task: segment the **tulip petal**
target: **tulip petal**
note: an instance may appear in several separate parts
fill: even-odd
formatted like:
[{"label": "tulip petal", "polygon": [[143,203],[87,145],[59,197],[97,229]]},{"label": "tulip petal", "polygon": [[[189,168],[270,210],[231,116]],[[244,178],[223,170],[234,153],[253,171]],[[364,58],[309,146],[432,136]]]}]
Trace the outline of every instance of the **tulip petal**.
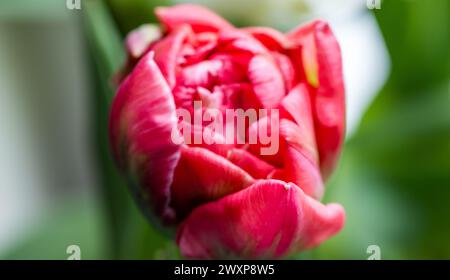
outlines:
[{"label": "tulip petal", "polygon": [[191,29],[187,26],[181,26],[175,30],[166,37],[165,37],[154,45],[151,49],[154,53],[154,59],[166,79],[169,86],[173,89],[175,85],[176,81],[176,71],[179,57],[182,50],[183,44],[190,33]]},{"label": "tulip petal", "polygon": [[149,47],[151,43],[161,38],[161,31],[157,25],[149,24],[145,24],[129,33],[126,38],[126,44],[127,50],[132,59],[136,59],[142,56]]},{"label": "tulip petal", "polygon": [[225,109],[241,109],[246,110],[251,108],[256,109],[260,108],[261,106],[260,102],[256,97],[254,93],[250,84],[246,83],[235,83],[231,84],[227,84],[214,87],[214,92],[221,93],[224,98],[224,102],[223,105]]},{"label": "tulip petal", "polygon": [[285,89],[284,80],[279,69],[273,60],[266,56],[262,55],[256,55],[251,60],[248,66],[248,76],[253,86],[253,90],[264,108],[276,108],[286,93]]},{"label": "tulip petal", "polygon": [[139,199],[146,200],[145,204],[152,206],[156,214],[160,216],[164,221],[169,222],[173,217],[173,213],[168,206],[173,174],[180,155],[180,147],[171,140],[172,130],[176,128],[177,122],[173,98],[169,87],[153,59],[153,53],[151,52],[142,58],[133,71],[121,85],[113,102],[109,126],[111,146],[122,169],[128,173],[139,187],[137,195]]},{"label": "tulip petal", "polygon": [[216,60],[206,60],[200,62],[196,64],[190,65],[182,69],[178,78],[178,83],[185,86],[191,87],[202,86],[200,87],[211,88],[214,84],[214,75],[221,69],[222,65],[220,61]]},{"label": "tulip petal", "polygon": [[296,129],[297,133],[296,135],[288,135],[288,137],[298,143],[302,142],[302,145],[314,161],[318,161],[317,149],[314,130],[314,126],[310,98],[310,94],[305,85],[301,84],[293,88],[285,98],[281,101],[281,108],[289,114],[297,125]]},{"label": "tulip petal", "polygon": [[241,57],[250,54],[250,55],[263,54],[269,54],[269,50],[258,40],[244,31],[235,29],[231,29],[229,30],[225,30],[219,33],[218,44],[219,42],[218,52],[233,53],[233,56],[236,56],[236,53],[241,53]]},{"label": "tulip petal", "polygon": [[243,190],[223,198],[217,201],[211,202],[194,209],[180,227],[177,233],[177,242],[184,257],[199,259],[226,258],[274,258],[281,257],[293,252],[313,247],[334,235],[342,228],[345,217],[344,211],[340,205],[330,204],[326,206],[304,194],[296,185],[276,180],[261,180]]},{"label": "tulip petal", "polygon": [[217,34],[210,32],[206,32],[204,33],[198,34],[194,37],[190,37],[191,41],[189,47],[193,48],[191,52],[187,51],[183,57],[184,61],[183,66],[194,64],[202,61],[208,58],[214,51],[217,46]]},{"label": "tulip petal", "polygon": [[312,153],[311,149],[301,135],[302,133],[297,125],[287,120],[281,120],[280,129],[280,134],[283,139],[285,139],[286,147],[284,151],[284,164],[282,169],[273,174],[272,178],[295,183],[308,195],[316,199],[322,199],[324,188],[319,166]]},{"label": "tulip petal", "polygon": [[275,170],[275,167],[254,155],[243,149],[234,148],[229,150],[227,154],[227,159],[234,164],[238,166],[250,174],[253,178],[258,179],[263,179],[267,178],[269,174]]},{"label": "tulip petal", "polygon": [[175,172],[172,188],[172,205],[177,211],[177,218],[181,219],[190,212],[191,209],[200,204],[220,198],[226,195],[240,190],[252,184],[254,180],[249,174],[223,157],[203,148],[183,146],[181,150],[181,156]]},{"label": "tulip petal", "polygon": [[152,24],[145,24],[130,32],[125,39],[125,43],[127,51],[128,56],[125,65],[114,75],[112,79],[115,85],[120,85],[121,83],[131,71],[132,71],[139,60],[151,47],[154,44],[160,39],[161,35],[160,31],[159,26]]},{"label": "tulip petal", "polygon": [[[326,178],[332,172],[339,157],[341,148],[345,135],[345,98],[340,48],[329,26],[324,21],[316,21],[290,33],[288,37],[302,46],[306,75],[317,75],[317,85],[313,82],[314,78],[308,80],[312,86],[317,88],[312,95],[312,104],[314,119],[316,136],[322,173]],[[310,58],[315,58],[315,61],[307,62]],[[316,74],[307,74],[316,72]]]},{"label": "tulip petal", "polygon": [[251,35],[260,41],[266,47],[270,50],[279,51],[287,47],[289,43],[284,34],[275,29],[267,27],[249,27],[241,29],[243,30]]},{"label": "tulip petal", "polygon": [[[203,126],[193,125],[185,122],[178,125],[183,128],[183,135],[185,139],[185,143],[190,147],[198,147],[206,149],[214,153],[223,157],[227,156],[229,151],[234,148],[234,144],[227,143],[225,138],[222,134],[207,127]],[[195,143],[195,139],[202,139],[201,143]]]},{"label": "tulip petal", "polygon": [[[284,138],[280,137],[280,122],[278,118],[274,118],[270,113],[269,115],[261,118],[258,121],[251,124],[248,130],[248,138],[249,140],[248,151],[263,160],[276,167],[282,167],[284,163],[284,152],[286,148],[286,144]],[[263,140],[269,140],[267,141],[261,141]],[[273,152],[275,153],[268,153]]]},{"label": "tulip petal", "polygon": [[186,67],[182,70],[178,79],[180,84],[187,86],[201,86],[207,88],[211,88],[215,85],[220,84],[227,84],[243,82],[246,78],[245,70],[241,68],[238,64],[230,60],[220,59],[216,59],[206,60]]},{"label": "tulip petal", "polygon": [[297,79],[295,71],[293,64],[288,56],[280,53],[272,53],[277,65],[279,68],[284,80],[285,84],[286,92],[289,92],[297,83]]},{"label": "tulip petal", "polygon": [[159,7],[154,10],[159,20],[169,32],[178,26],[184,24],[190,25],[196,33],[211,31],[216,32],[220,30],[233,28],[233,26],[224,19],[213,12],[201,6],[192,4],[183,4],[170,7]]}]

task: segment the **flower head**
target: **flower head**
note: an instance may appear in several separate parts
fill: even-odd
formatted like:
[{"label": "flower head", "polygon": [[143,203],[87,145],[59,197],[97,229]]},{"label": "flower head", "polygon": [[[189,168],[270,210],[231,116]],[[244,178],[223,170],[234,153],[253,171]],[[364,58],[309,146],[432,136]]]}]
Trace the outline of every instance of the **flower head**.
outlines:
[{"label": "flower head", "polygon": [[[141,202],[162,225],[174,228],[182,255],[192,258],[272,258],[313,247],[335,234],[342,228],[345,217],[342,207],[336,204],[323,205],[319,201],[324,191],[323,182],[333,170],[339,155],[344,135],[345,100],[339,46],[328,25],[322,21],[316,21],[284,34],[267,27],[236,28],[221,17],[200,6],[186,4],[172,7],[157,8],[156,13],[161,23],[161,33],[153,27],[144,26],[130,34],[127,39],[129,61],[119,77],[120,85],[111,110],[110,121],[110,136],[112,149],[121,168],[133,181],[134,191]],[[230,112],[235,114],[228,118]]]}]

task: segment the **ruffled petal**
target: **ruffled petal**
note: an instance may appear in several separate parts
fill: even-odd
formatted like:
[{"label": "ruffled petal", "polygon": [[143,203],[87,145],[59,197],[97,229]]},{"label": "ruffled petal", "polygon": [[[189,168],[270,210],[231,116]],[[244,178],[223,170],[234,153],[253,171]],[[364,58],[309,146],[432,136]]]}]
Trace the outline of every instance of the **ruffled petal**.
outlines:
[{"label": "ruffled petal", "polygon": [[[185,122],[179,124],[180,131],[184,138],[184,143],[191,147],[197,147],[206,149],[210,151],[223,157],[227,157],[229,151],[234,148],[234,143],[228,143],[223,135],[216,131],[214,131],[208,127],[195,125]],[[200,139],[203,141],[199,141],[198,140],[196,144],[196,139]]]},{"label": "ruffled petal", "polygon": [[189,258],[202,259],[229,258],[275,258],[285,256],[290,253],[313,247],[334,235],[343,227],[345,216],[343,208],[339,205],[334,204],[324,205],[307,196],[295,184],[274,180],[261,180],[243,190],[216,201],[205,204],[195,209],[182,224],[177,233],[177,241],[182,255]]},{"label": "ruffled petal", "polygon": [[345,97],[340,48],[328,24],[322,21],[316,21],[308,25],[299,28],[290,33],[288,37],[295,42],[302,45],[302,56],[304,59],[304,66],[307,79],[313,88],[317,88],[312,95],[312,104],[316,136],[322,173],[326,177],[332,172],[339,157],[341,148],[345,135]]},{"label": "ruffled petal", "polygon": [[248,66],[248,77],[253,86],[253,90],[264,108],[276,108],[286,93],[284,81],[279,69],[275,63],[270,57],[262,55],[256,55],[251,60]]},{"label": "ruffled petal", "polygon": [[247,151],[243,149],[234,148],[229,150],[226,157],[229,161],[238,166],[247,172],[256,179],[264,179],[268,177],[275,169],[275,167]]},{"label": "ruffled petal", "polygon": [[187,86],[201,86],[207,88],[211,88],[215,85],[220,84],[227,84],[243,82],[246,78],[245,70],[241,68],[238,64],[230,60],[215,58],[217,59],[206,60],[186,67],[182,70],[178,79],[180,84]]},{"label": "ruffled petal", "polygon": [[142,58],[133,71],[120,87],[112,105],[109,127],[111,146],[121,167],[136,183],[138,199],[146,200],[145,205],[151,205],[158,216],[162,217],[163,221],[169,222],[173,217],[173,211],[168,207],[173,174],[180,155],[180,147],[171,140],[172,129],[176,129],[177,121],[174,102],[170,89],[153,59],[153,53],[150,52]]},{"label": "ruffled petal", "polygon": [[182,219],[185,216],[197,205],[213,200],[217,199],[240,190],[252,184],[254,180],[249,174],[223,157],[203,148],[183,146],[180,160],[175,172],[172,188],[173,199],[172,204],[177,211],[178,219]]},{"label": "ruffled petal", "polygon": [[246,83],[232,83],[234,84],[229,84],[217,86],[214,87],[214,92],[221,93],[224,98],[224,102],[223,104],[224,108],[233,109],[241,109],[246,110],[251,108],[256,109],[261,108],[261,105],[259,101],[256,97],[254,93],[250,84]]},{"label": "ruffled petal", "polygon": [[154,59],[167,81],[168,85],[172,88],[174,88],[176,81],[176,77],[178,61],[181,52],[183,47],[183,44],[189,35],[191,31],[190,26],[184,25],[178,28],[158,42],[150,49],[154,52]]},{"label": "ruffled petal", "polygon": [[281,118],[279,122],[272,122],[270,117],[263,118],[249,128],[249,135],[256,139],[255,135],[261,132],[264,127],[271,133],[278,129],[279,138],[271,137],[272,141],[279,141],[279,148],[278,152],[272,155],[265,155],[261,153],[261,148],[269,146],[258,143],[249,145],[249,150],[260,158],[276,166],[277,170],[269,176],[272,178],[289,182],[293,182],[299,186],[305,193],[315,198],[319,199],[323,196],[324,188],[319,166],[318,161],[318,154],[315,140],[309,93],[304,85],[298,85],[290,91],[288,95],[282,99],[280,108]]},{"label": "ruffled petal", "polygon": [[276,51],[280,51],[287,47],[288,47],[289,42],[284,34],[275,29],[268,27],[249,27],[241,29],[243,30],[251,35],[257,39],[266,47],[270,50]]},{"label": "ruffled petal", "polygon": [[170,31],[182,24],[187,24],[191,26],[195,32],[199,33],[200,32],[212,31],[216,32],[220,30],[229,29],[234,27],[224,19],[213,12],[201,6],[192,4],[182,4],[170,7],[160,7],[156,8],[155,12],[160,22],[164,25],[166,29]]},{"label": "ruffled petal", "polygon": [[219,33],[218,42],[218,52],[232,53],[235,58],[238,55],[250,57],[257,54],[268,54],[269,50],[258,40],[249,34],[241,30],[234,29],[232,30],[225,30]]},{"label": "ruffled petal", "polygon": [[193,64],[198,63],[208,58],[214,51],[217,46],[217,37],[218,37],[217,33],[209,32],[206,32],[198,34],[195,36],[190,37],[190,44],[185,46],[186,50],[180,62],[181,66],[185,66]]},{"label": "ruffled petal", "polygon": [[288,56],[280,53],[275,52],[271,54],[274,58],[276,63],[279,68],[284,80],[285,84],[286,92],[289,92],[297,83],[297,79],[295,69],[292,62]]},{"label": "ruffled petal", "polygon": [[[297,126],[295,130],[296,134],[284,135],[289,138],[287,140],[301,145],[313,161],[317,162],[318,158],[314,127],[310,98],[310,94],[305,85],[299,84],[289,92],[289,94],[282,100],[281,104],[282,114],[285,110],[289,116],[282,116],[293,120]],[[290,127],[288,125],[283,127]]]}]

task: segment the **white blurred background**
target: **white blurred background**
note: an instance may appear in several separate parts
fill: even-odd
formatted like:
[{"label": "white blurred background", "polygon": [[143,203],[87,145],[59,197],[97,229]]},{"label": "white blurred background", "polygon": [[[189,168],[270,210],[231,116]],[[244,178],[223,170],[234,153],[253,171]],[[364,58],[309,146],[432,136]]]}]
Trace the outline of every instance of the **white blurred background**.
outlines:
[{"label": "white blurred background", "polygon": [[34,228],[45,222],[46,218],[54,216],[53,210],[62,203],[66,203],[74,197],[85,196],[90,197],[96,178],[92,147],[91,125],[89,121],[92,112],[89,101],[89,89],[83,36],[78,16],[68,11],[64,1],[47,0],[43,1],[15,1],[1,0],[0,6],[0,180],[0,255],[23,238]]}]

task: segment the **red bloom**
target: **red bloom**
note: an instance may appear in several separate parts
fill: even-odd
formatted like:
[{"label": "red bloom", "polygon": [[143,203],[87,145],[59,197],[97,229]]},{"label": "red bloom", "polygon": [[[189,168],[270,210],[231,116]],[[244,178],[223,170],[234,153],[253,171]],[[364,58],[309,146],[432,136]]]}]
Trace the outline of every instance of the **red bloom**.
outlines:
[{"label": "red bloom", "polygon": [[[129,35],[127,42],[129,60],[111,110],[110,121],[110,139],[114,154],[121,168],[133,181],[134,191],[141,203],[161,224],[177,230],[177,242],[183,255],[192,258],[221,258],[225,257],[258,258],[278,257],[315,246],[338,232],[343,226],[345,215],[341,206],[335,204],[323,205],[319,201],[323,194],[323,181],[332,171],[338,158],[344,135],[345,100],[339,46],[327,24],[321,21],[316,21],[286,34],[264,27],[238,29],[211,11],[194,4],[155,9],[164,31],[160,39],[148,35],[158,33],[143,27]],[[243,133],[237,132],[235,138],[244,137],[246,142],[242,143],[218,141],[227,137],[224,132],[208,134],[211,130],[207,122],[181,122],[177,117],[177,109],[183,109],[194,114],[199,110],[193,104],[200,100],[205,107],[215,109],[225,116],[226,109],[278,109],[279,121],[275,122],[277,114],[271,113],[249,122]],[[247,140],[268,126],[270,136],[276,134],[279,144],[275,153],[260,153],[268,145],[259,139],[254,144]],[[209,143],[192,143],[183,138],[178,142],[173,140],[173,131],[179,131],[181,123],[189,129],[189,136],[216,141]],[[235,124],[223,121],[226,130]]]}]

